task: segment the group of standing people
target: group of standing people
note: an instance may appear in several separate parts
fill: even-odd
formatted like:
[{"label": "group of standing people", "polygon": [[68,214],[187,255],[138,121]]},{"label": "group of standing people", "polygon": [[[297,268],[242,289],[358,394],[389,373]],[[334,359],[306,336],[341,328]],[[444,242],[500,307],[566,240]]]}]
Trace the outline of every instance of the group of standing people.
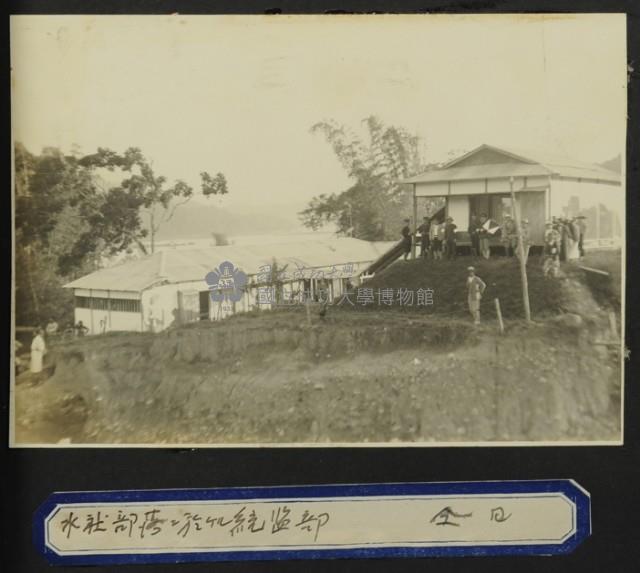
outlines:
[{"label": "group of standing people", "polygon": [[[502,225],[498,225],[483,212],[478,217],[475,213],[471,215],[468,229],[472,255],[490,259],[490,238],[500,232],[500,238],[507,257],[522,256],[526,265],[530,248],[529,222],[527,218],[522,219],[520,229],[510,214],[506,214]],[[561,261],[584,256],[584,238],[586,230],[585,216],[578,216],[571,219],[554,218],[545,225],[543,257],[543,269],[545,276],[557,276]],[[425,216],[422,223],[416,230],[416,235],[420,238],[421,258],[443,259],[455,259],[457,247],[456,240],[457,226],[451,216],[443,220]],[[467,270],[467,303],[475,325],[480,323],[480,302],[486,288],[484,281],[476,275],[474,266],[469,266]],[[410,219],[405,219],[402,231],[404,255],[406,261],[411,253],[413,237],[410,225]],[[523,242],[520,250],[519,241]]]},{"label": "group of standing people", "polygon": [[521,235],[523,244],[524,258],[527,262],[530,245],[529,234],[529,223],[527,218],[521,220],[521,231],[520,233],[515,221],[510,214],[505,214],[503,223],[501,226],[488,217],[486,213],[481,213],[479,217],[474,214],[471,215],[468,231],[471,243],[471,248],[473,256],[480,256],[488,260],[491,256],[490,243],[491,237],[496,235],[500,230],[500,237],[506,256],[511,257],[516,256],[520,257],[520,252],[518,247],[518,243]]},{"label": "group of standing people", "polygon": [[[471,245],[471,254],[476,257],[491,258],[490,240],[500,229],[502,242],[507,256],[519,256],[518,244],[519,236],[518,230],[515,222],[510,215],[506,215],[504,223],[500,226],[483,213],[478,216],[474,213],[470,218],[468,232]],[[450,259],[455,259],[457,255],[457,239],[458,227],[451,216],[443,220],[425,216],[421,225],[416,229],[417,235],[420,239],[421,255],[423,259],[431,258],[437,260],[445,258]],[[412,246],[412,234],[410,226],[410,219],[405,219],[402,231],[402,238],[404,250],[404,260],[408,260]],[[526,263],[529,251],[529,225],[527,219],[522,219],[522,237]]]},{"label": "group of standing people", "polygon": [[443,220],[432,220],[428,217],[424,217],[423,222],[418,229],[421,239],[421,256],[426,259],[430,257],[436,260],[445,258],[450,259],[455,259],[457,255],[457,226],[451,216]]},{"label": "group of standing people", "polygon": [[488,217],[486,213],[481,213],[479,217],[473,212],[470,217],[468,232],[471,243],[471,254],[476,257],[480,256],[486,259],[490,259],[490,237],[496,232],[492,229],[498,229],[498,225],[492,225],[492,221]]},{"label": "group of standing people", "polygon": [[30,367],[29,369],[32,374],[39,374],[43,371],[44,357],[47,351],[47,346],[45,339],[50,340],[54,338],[58,335],[59,326],[55,319],[51,318],[44,329],[39,326],[34,331],[30,349]]},{"label": "group of standing people", "polygon": [[578,216],[571,218],[554,218],[545,224],[543,259],[543,272],[546,277],[557,277],[560,267],[560,262],[581,258],[585,256],[584,241],[586,230],[586,216]]},{"label": "group of standing people", "polygon": [[[457,227],[452,217],[448,217],[443,221],[425,216],[422,223],[416,230],[420,240],[421,253],[420,254],[423,259],[431,258],[435,260],[441,259],[445,257],[449,259],[454,259],[457,253],[456,238]],[[412,234],[410,226],[410,219],[405,219],[402,231],[402,237],[404,252],[404,260],[408,260],[412,246]]]}]

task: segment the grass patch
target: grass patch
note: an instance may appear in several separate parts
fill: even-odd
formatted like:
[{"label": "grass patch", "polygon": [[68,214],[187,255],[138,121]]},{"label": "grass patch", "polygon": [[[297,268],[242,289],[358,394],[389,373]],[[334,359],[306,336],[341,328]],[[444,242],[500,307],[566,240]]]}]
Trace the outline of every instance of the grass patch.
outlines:
[{"label": "grass patch", "polygon": [[[358,305],[351,307],[355,310],[390,310],[414,314],[429,315],[441,317],[468,317],[467,292],[466,282],[468,266],[473,265],[477,274],[487,285],[482,304],[483,310],[494,314],[494,306],[493,299],[499,298],[504,319],[517,319],[523,317],[523,304],[519,261],[515,258],[496,258],[488,260],[475,260],[468,257],[461,257],[453,261],[399,261],[375,276],[363,286],[374,289],[377,294],[378,289],[391,288],[395,290],[402,288],[416,292],[420,289],[433,289],[433,304],[429,306],[400,306],[397,302],[389,306],[375,304],[366,306]],[[563,297],[559,281],[544,277],[542,270],[542,261],[540,257],[530,257],[527,267],[528,286],[532,314],[540,316],[557,314],[562,309]]]}]

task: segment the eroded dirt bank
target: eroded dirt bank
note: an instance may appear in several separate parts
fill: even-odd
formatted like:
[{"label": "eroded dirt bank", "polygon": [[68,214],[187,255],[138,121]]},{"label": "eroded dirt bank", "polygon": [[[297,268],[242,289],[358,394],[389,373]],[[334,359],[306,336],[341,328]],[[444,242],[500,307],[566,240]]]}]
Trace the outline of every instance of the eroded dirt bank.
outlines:
[{"label": "eroded dirt bank", "polygon": [[619,357],[606,346],[592,344],[601,332],[602,320],[551,320],[531,326],[511,323],[505,336],[498,335],[494,324],[475,329],[466,321],[407,320],[406,316],[333,316],[307,327],[303,313],[291,312],[255,317],[238,317],[221,324],[206,324],[156,335],[118,334],[81,340],[51,349],[52,376],[37,386],[16,385],[16,438],[17,442],[166,443],[341,442],[619,439],[620,381]]}]

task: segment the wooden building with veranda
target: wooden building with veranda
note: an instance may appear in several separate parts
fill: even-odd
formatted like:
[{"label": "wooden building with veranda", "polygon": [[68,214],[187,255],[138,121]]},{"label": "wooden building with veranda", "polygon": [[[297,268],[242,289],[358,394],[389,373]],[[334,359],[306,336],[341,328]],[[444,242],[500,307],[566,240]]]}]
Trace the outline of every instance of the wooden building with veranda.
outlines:
[{"label": "wooden building with veranda", "polygon": [[471,215],[484,213],[501,225],[506,214],[513,215],[510,192],[513,188],[520,217],[528,219],[531,245],[543,245],[545,222],[555,217],[569,218],[581,215],[586,216],[585,245],[603,247],[619,246],[623,236],[624,206],[624,191],[621,174],[598,165],[578,162],[572,159],[541,153],[500,148],[484,144],[436,169],[426,171],[403,182],[412,185],[414,224],[418,225],[424,210],[424,198],[443,200],[444,208],[443,216],[453,218],[458,227],[458,245],[469,245],[468,228]]}]

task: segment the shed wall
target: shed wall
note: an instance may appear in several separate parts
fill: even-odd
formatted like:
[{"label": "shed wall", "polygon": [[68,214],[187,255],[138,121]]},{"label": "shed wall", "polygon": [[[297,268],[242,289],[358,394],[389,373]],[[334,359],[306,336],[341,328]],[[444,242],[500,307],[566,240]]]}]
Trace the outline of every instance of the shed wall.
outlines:
[{"label": "shed wall", "polygon": [[[508,176],[499,178],[451,181],[450,183],[446,181],[435,183],[416,183],[416,196],[474,195],[489,193],[510,193],[510,181]],[[549,183],[548,177],[544,176],[533,176],[529,177],[514,177],[513,187],[515,191],[530,189],[539,189],[548,187]],[[447,176],[443,171],[443,177]]]},{"label": "shed wall", "polygon": [[463,231],[467,231],[470,215],[469,197],[465,196],[449,196],[447,202],[447,215],[453,218],[459,232]]},{"label": "shed wall", "polygon": [[416,183],[416,196],[428,196],[433,197],[444,196],[448,195],[448,182],[440,183]]},{"label": "shed wall", "polygon": [[480,194],[485,192],[485,180],[474,180],[472,181],[452,181],[450,187],[451,191],[451,195],[461,195]]},{"label": "shed wall", "polygon": [[104,332],[117,331],[132,331],[139,332],[142,330],[141,317],[140,313],[134,312],[126,312],[108,311],[93,309],[75,308],[74,313],[74,319],[76,323],[80,321],[89,329],[87,334],[99,334]]},{"label": "shed wall", "polygon": [[140,298],[140,293],[132,291],[105,290],[99,289],[83,289],[77,288],[73,290],[75,296],[103,298],[114,298],[136,300]]},{"label": "shed wall", "polygon": [[[505,176],[505,178],[496,179],[492,179],[488,180],[487,185],[487,189],[488,193],[509,193],[511,188],[509,178]],[[525,177],[514,177],[513,187],[515,191],[519,191],[525,187]]]}]

